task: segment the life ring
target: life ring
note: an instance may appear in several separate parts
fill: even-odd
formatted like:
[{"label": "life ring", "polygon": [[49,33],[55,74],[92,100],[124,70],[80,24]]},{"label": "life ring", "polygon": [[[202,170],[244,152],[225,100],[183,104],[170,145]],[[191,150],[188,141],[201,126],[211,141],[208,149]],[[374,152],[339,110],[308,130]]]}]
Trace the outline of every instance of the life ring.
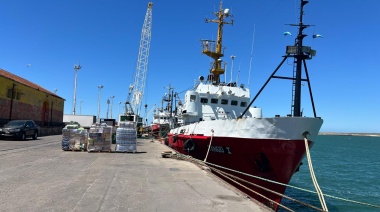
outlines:
[{"label": "life ring", "polygon": [[193,140],[194,139],[189,139],[185,141],[183,145],[183,150],[186,151],[194,151],[195,149],[195,144]]}]

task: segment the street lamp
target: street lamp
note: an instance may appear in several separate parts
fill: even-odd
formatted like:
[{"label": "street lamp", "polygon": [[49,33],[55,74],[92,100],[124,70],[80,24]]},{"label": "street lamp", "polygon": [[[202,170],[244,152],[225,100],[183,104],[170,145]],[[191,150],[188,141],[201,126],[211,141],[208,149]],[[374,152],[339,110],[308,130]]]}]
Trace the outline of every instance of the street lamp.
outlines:
[{"label": "street lamp", "polygon": [[120,106],[122,102],[119,102],[118,113],[118,117],[120,114]]},{"label": "street lamp", "polygon": [[100,101],[101,89],[105,86],[99,85],[98,86],[98,112],[97,117],[99,124],[100,122]]},{"label": "street lamp", "polygon": [[77,73],[81,68],[83,66],[79,65],[74,65],[75,74],[74,83],[74,93],[73,108],[73,115],[75,115],[76,105],[76,95],[77,79]]},{"label": "street lamp", "polygon": [[81,111],[83,99],[82,101],[81,99],[80,104],[80,114],[81,116]]},{"label": "street lamp", "polygon": [[107,99],[107,106],[108,104],[107,109],[107,115],[106,116],[108,120],[109,107],[110,101],[111,100]]},{"label": "street lamp", "polygon": [[111,120],[112,118],[112,112],[113,100],[115,96],[110,96],[111,102],[111,106],[110,115]]}]

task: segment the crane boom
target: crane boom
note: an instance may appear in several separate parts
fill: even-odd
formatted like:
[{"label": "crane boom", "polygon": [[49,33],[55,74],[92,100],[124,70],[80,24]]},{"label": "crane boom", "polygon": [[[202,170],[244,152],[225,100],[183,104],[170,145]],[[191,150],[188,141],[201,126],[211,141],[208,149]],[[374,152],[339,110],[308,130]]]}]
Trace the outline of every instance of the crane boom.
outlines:
[{"label": "crane boom", "polygon": [[146,80],[146,76],[148,68],[148,62],[150,46],[151,37],[152,17],[152,9],[153,3],[149,2],[145,17],[144,22],[142,29],[140,43],[137,63],[136,68],[136,73],[133,86],[133,91],[132,96],[131,107],[136,115],[140,115],[141,108],[144,95],[145,84]]}]

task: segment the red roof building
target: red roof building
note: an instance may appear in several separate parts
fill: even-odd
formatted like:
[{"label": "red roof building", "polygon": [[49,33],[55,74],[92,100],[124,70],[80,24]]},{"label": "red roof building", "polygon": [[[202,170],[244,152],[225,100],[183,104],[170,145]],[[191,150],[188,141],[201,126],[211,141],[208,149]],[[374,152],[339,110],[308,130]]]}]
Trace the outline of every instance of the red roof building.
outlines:
[{"label": "red roof building", "polygon": [[0,69],[0,126],[11,120],[20,119],[30,119],[35,121],[39,126],[61,126],[63,122],[64,99],[42,87],[21,77],[20,77],[2,69]]}]

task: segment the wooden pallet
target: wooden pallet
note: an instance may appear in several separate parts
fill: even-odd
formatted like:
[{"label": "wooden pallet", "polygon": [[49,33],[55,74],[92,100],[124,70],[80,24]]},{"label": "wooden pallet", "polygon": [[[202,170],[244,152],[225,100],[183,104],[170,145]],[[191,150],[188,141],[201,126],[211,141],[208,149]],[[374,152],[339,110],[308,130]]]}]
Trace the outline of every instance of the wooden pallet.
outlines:
[{"label": "wooden pallet", "polygon": [[91,150],[86,152],[90,153],[112,153],[112,151],[110,150]]},{"label": "wooden pallet", "polygon": [[88,150],[84,149],[72,149],[67,151],[80,152],[85,152]]}]

